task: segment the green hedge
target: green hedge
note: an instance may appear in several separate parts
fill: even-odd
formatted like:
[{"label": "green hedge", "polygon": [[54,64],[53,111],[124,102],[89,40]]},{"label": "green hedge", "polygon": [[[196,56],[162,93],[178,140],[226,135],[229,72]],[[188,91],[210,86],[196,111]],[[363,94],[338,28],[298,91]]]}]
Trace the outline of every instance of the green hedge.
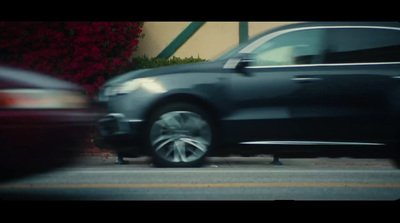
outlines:
[{"label": "green hedge", "polygon": [[136,64],[135,65],[135,69],[142,69],[153,68],[173,65],[184,64],[202,62],[208,61],[206,59],[190,57],[188,58],[182,58],[176,57],[174,56],[168,59],[158,58],[150,58],[147,56],[139,56],[141,57],[137,57],[133,58]]}]

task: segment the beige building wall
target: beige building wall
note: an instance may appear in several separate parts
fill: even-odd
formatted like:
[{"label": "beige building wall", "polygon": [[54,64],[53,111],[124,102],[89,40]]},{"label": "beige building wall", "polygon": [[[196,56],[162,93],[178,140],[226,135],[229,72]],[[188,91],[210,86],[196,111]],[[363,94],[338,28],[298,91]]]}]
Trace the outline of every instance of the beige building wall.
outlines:
[{"label": "beige building wall", "polygon": [[249,22],[249,38],[253,37],[266,31],[277,27],[286,25],[294,23],[297,23],[295,22]]},{"label": "beige building wall", "polygon": [[156,57],[161,51],[167,47],[170,42],[174,40],[191,22],[144,22],[142,29],[142,33],[145,34],[143,38],[139,40],[138,50],[133,54],[134,58],[136,56],[146,55],[150,57]]},{"label": "beige building wall", "polygon": [[238,22],[206,22],[190,39],[175,52],[174,56],[183,58],[192,56],[195,57],[199,57],[205,59],[212,59],[216,57],[227,50],[239,44],[239,29]]},{"label": "beige building wall", "polygon": [[[203,26],[186,41],[172,56],[184,58],[193,56],[211,60],[214,59],[228,50],[238,45],[239,43],[239,22],[206,22]],[[143,28],[144,38],[140,39],[137,51],[133,54],[134,58],[136,56],[146,55],[150,57],[155,57],[171,43],[191,22],[145,22]],[[249,38],[268,30],[280,26],[290,24],[295,22],[248,22],[248,28]]]}]

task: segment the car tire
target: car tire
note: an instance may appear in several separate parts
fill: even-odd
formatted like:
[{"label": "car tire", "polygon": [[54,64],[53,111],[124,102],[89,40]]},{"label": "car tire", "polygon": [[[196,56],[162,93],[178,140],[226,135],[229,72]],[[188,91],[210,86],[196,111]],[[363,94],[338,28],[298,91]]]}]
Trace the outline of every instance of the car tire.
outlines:
[{"label": "car tire", "polygon": [[198,167],[202,165],[206,157],[213,148],[215,139],[215,128],[208,113],[202,107],[188,103],[172,103],[158,108],[150,117],[145,130],[146,144],[147,149],[153,160],[153,164],[158,167]]}]

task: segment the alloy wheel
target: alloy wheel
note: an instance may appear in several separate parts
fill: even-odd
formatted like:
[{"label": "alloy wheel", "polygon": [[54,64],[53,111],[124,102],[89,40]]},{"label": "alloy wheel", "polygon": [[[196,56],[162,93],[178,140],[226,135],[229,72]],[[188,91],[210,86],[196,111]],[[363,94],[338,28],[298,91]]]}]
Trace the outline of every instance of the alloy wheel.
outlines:
[{"label": "alloy wheel", "polygon": [[211,143],[211,130],[210,126],[205,119],[202,118],[199,114],[188,111],[170,111],[160,116],[152,125],[150,132],[150,141],[154,151],[160,158],[168,162],[176,163],[187,162],[194,162],[204,157],[208,150]]}]

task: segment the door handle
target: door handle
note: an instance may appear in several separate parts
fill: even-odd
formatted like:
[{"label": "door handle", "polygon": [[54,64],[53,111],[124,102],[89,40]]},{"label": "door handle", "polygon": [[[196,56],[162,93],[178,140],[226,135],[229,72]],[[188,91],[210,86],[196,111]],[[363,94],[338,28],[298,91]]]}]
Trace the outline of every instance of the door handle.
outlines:
[{"label": "door handle", "polygon": [[313,77],[294,77],[296,78],[292,78],[292,82],[293,81],[300,83],[308,83],[312,82],[321,81],[322,79],[323,78]]}]

